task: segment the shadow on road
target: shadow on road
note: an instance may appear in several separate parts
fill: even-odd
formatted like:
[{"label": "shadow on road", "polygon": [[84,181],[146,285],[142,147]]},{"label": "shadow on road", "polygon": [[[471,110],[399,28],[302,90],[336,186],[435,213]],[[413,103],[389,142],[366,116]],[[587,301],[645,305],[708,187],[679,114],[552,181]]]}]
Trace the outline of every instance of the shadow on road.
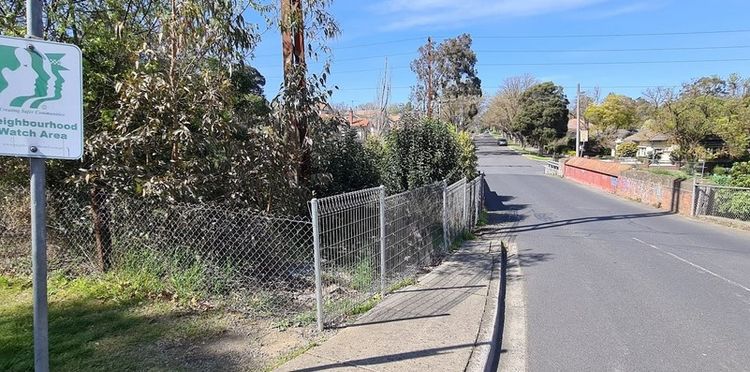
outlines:
[{"label": "shadow on road", "polygon": [[500,227],[499,230],[504,233],[513,234],[540,230],[580,224],[586,223],[608,221],[626,220],[659,217],[674,214],[666,211],[664,212],[643,213],[635,214],[623,214],[617,215],[595,216],[585,217],[570,219],[552,221],[535,224]]}]

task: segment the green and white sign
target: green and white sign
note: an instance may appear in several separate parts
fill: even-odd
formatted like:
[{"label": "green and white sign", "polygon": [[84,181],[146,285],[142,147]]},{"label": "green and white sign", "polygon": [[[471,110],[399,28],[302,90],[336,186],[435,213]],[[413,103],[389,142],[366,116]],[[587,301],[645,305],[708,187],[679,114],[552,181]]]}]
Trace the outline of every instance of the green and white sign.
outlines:
[{"label": "green and white sign", "polygon": [[60,159],[80,159],[83,153],[82,57],[80,49],[75,45],[50,42],[36,39],[11,38],[2,36],[0,40],[0,155]]}]

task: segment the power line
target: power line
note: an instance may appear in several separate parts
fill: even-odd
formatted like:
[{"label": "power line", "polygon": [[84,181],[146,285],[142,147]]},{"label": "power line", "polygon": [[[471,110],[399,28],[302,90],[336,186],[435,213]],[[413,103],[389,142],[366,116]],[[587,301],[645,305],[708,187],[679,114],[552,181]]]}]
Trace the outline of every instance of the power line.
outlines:
[{"label": "power line", "polygon": [[[690,47],[666,47],[644,48],[627,48],[605,49],[499,49],[475,50],[476,53],[494,54],[509,53],[516,53],[520,54],[525,53],[588,53],[611,52],[639,52],[662,51],[686,51],[709,50],[720,50],[743,49],[750,48],[750,45],[735,45],[733,46],[712,46]],[[343,58],[334,58],[334,62],[354,61],[363,60],[388,58],[400,56],[409,56],[416,55],[418,52],[405,52],[403,53],[394,53],[386,55],[375,55],[359,57]]]},{"label": "power line", "polygon": [[[631,65],[656,64],[700,63],[729,62],[741,62],[750,61],[750,58],[729,58],[725,59],[706,59],[684,60],[670,60],[648,61],[605,61],[583,62],[568,62],[516,63],[492,63],[486,64],[478,63],[476,67],[528,67],[551,66],[580,66],[603,65]],[[367,69],[347,70],[337,71],[333,68],[330,75],[358,73],[373,72],[380,71],[380,69]],[[398,70],[409,69],[409,66],[398,66],[389,68],[392,70]]]},{"label": "power line", "polygon": [[[592,85],[590,86],[581,86],[582,89],[593,89],[597,88],[602,89],[634,89],[657,88],[661,87],[664,88],[677,88],[682,86],[680,85]],[[359,87],[353,88],[339,87],[338,89],[334,89],[334,91],[367,91],[376,90],[376,87]],[[411,89],[413,86],[395,86],[391,89]],[[577,86],[561,86],[565,89],[575,89]]]},{"label": "power line", "polygon": [[595,34],[573,34],[551,35],[511,35],[505,36],[501,35],[497,36],[471,36],[475,39],[549,39],[572,38],[591,38],[614,37],[634,37],[657,36],[671,36],[694,35],[716,34],[739,33],[745,33],[750,32],[750,29],[735,29],[733,30],[719,30],[697,31],[673,32],[630,33]]},{"label": "power line", "polygon": [[[694,31],[672,32],[627,33],[614,33],[604,34],[600,33],[594,34],[569,34],[525,35],[480,35],[478,36],[472,35],[472,39],[555,39],[578,38],[594,38],[617,37],[640,37],[663,36],[709,35],[714,34],[748,33],[750,29],[730,29],[728,30],[716,30]],[[408,41],[425,40],[431,36],[428,35],[419,37],[399,39],[387,41],[332,47],[332,49],[349,49],[394,44]],[[437,36],[432,39],[446,39],[453,36]]]},{"label": "power line", "polygon": [[540,63],[511,63],[489,64],[484,64],[483,66],[499,67],[500,66],[574,66],[597,65],[625,65],[648,64],[661,64],[684,63],[695,63],[718,62],[733,62],[750,61],[750,58],[736,58],[732,59],[710,59],[688,60],[673,60],[651,61],[624,61],[618,62],[614,61],[590,62],[562,62]]},{"label": "power line", "polygon": [[[528,35],[472,35],[472,39],[562,39],[585,38],[601,38],[624,37],[650,37],[673,36],[704,35],[741,33],[749,33],[750,29],[730,29],[728,30],[716,30],[694,31],[672,32],[629,33],[590,34]],[[430,35],[425,36],[397,39],[378,42],[337,46],[332,46],[331,49],[336,50],[352,49],[376,46],[396,44],[411,41],[426,40]],[[257,55],[255,57],[278,56],[278,54],[263,54]],[[453,36],[439,36],[432,39],[446,39]]]}]

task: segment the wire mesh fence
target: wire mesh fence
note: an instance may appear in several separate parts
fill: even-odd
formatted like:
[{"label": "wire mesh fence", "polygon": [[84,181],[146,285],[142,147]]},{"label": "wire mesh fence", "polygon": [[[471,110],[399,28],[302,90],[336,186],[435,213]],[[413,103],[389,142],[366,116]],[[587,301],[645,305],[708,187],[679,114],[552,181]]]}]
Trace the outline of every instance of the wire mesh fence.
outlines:
[{"label": "wire mesh fence", "polygon": [[[51,270],[61,270],[71,275],[102,271],[149,277],[164,283],[165,291],[178,298],[220,297],[237,310],[260,315],[295,315],[314,311],[314,289],[312,239],[312,228],[309,218],[269,216],[254,210],[211,204],[187,204],[165,203],[100,191],[83,193],[53,190],[48,193],[48,250]],[[30,232],[27,190],[4,192],[0,207],[0,267],[5,273],[24,274],[30,272]]]},{"label": "wire mesh fence", "polygon": [[[362,190],[311,201],[311,217],[272,216],[255,210],[210,203],[192,204],[170,203],[95,189],[82,191],[50,189],[48,193],[48,253],[50,268],[74,276],[104,272],[147,277],[164,285],[165,291],[177,298],[210,298],[220,300],[234,309],[256,316],[314,321],[318,314],[319,324],[335,324],[368,309],[376,296],[390,291],[428,266],[435,264],[449,251],[451,244],[476,224],[482,203],[482,180],[478,177],[470,182],[464,179],[451,185],[441,182],[387,197],[384,187]],[[24,189],[0,189],[0,274],[27,275],[31,272],[29,192]]]},{"label": "wire mesh fence", "polygon": [[695,215],[712,216],[743,221],[750,221],[750,188],[730,187],[707,185],[696,186],[697,195],[695,199]]},{"label": "wire mesh fence", "polygon": [[482,185],[481,176],[469,181],[464,179],[449,186],[442,182],[387,197],[385,188],[373,188],[311,201],[312,220],[317,232],[316,249],[319,253],[320,280],[318,284],[321,296],[319,325],[340,323],[349,316],[355,315],[368,309],[378,296],[391,291],[425,267],[436,263],[449,251],[451,243],[462,236],[464,232],[476,225],[482,201]]}]

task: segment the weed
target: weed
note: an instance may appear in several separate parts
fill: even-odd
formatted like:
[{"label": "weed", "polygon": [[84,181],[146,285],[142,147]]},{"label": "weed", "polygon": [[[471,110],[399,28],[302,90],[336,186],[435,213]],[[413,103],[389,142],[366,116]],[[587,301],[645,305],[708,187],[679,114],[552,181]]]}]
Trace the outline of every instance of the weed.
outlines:
[{"label": "weed", "polygon": [[170,279],[174,292],[178,299],[190,299],[203,296],[203,286],[206,280],[203,266],[198,263],[194,263],[184,270],[178,270],[172,273]]},{"label": "weed", "polygon": [[661,175],[673,177],[684,180],[689,178],[690,176],[686,173],[682,171],[676,170],[665,169],[655,168],[647,168],[646,170],[650,173],[658,175]]},{"label": "weed", "polygon": [[408,278],[403,279],[393,284],[389,287],[387,289],[387,293],[391,293],[403,288],[407,287],[418,283],[416,279],[412,277],[408,277]]},{"label": "weed", "polygon": [[354,316],[366,313],[370,310],[382,300],[381,296],[378,294],[362,302],[351,307],[346,311],[346,315],[350,316]]},{"label": "weed", "polygon": [[479,218],[477,222],[477,226],[480,227],[485,226],[489,224],[489,215],[487,210],[483,208],[480,213],[480,214]]},{"label": "weed", "polygon": [[358,291],[367,291],[373,288],[373,282],[375,281],[376,271],[373,264],[372,265],[373,260],[368,257],[359,262],[356,267],[353,273],[351,283],[352,288]]},{"label": "weed", "polygon": [[311,342],[306,345],[302,347],[296,349],[282,356],[277,359],[267,367],[264,371],[269,372],[274,370],[288,362],[300,356],[306,352],[314,347],[318,346],[318,344],[314,342]]}]

